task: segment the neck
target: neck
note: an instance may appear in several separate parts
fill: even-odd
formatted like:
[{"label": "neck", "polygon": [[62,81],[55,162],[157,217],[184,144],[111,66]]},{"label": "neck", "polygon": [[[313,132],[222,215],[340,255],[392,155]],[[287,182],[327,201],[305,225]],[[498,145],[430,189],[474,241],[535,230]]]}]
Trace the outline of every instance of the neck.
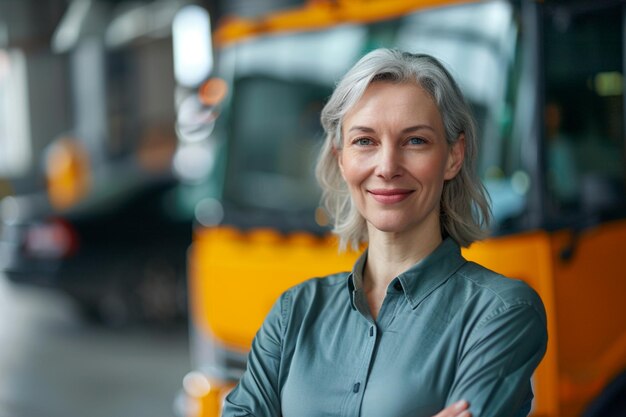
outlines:
[{"label": "neck", "polygon": [[365,290],[384,292],[391,281],[399,275],[433,252],[442,241],[441,233],[438,224],[433,230],[423,231],[418,234],[414,233],[399,234],[382,232],[374,229],[369,231],[369,245],[367,263],[365,267]]}]

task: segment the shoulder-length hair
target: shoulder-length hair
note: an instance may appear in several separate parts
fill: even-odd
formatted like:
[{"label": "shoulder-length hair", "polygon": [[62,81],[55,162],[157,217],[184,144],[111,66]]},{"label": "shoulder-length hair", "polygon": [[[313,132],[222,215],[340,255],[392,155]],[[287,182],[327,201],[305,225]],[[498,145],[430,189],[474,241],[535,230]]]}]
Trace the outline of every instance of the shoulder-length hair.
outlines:
[{"label": "shoulder-length hair", "polygon": [[316,165],[316,176],[322,188],[322,203],[330,216],[334,226],[333,231],[340,237],[340,249],[344,249],[349,245],[356,249],[367,240],[367,229],[365,221],[356,208],[351,198],[346,184],[342,177],[338,163],[337,152],[343,147],[342,126],[344,116],[358,101],[372,82],[417,83],[433,98],[442,117],[447,143],[452,146],[464,133],[465,141],[465,157],[459,173],[452,179],[445,182],[440,203],[440,218],[442,234],[451,237],[464,248],[487,235],[491,212],[486,191],[476,172],[477,142],[475,123],[468,105],[459,87],[450,74],[438,60],[431,56],[423,54],[415,54],[389,49],[377,49],[362,57],[341,79],[321,113],[321,121],[326,136]]}]

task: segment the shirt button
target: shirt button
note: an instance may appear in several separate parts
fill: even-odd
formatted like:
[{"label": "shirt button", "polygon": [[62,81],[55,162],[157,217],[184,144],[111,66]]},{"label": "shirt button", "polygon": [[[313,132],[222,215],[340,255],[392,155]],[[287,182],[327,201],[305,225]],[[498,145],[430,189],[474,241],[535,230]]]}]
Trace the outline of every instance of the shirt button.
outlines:
[{"label": "shirt button", "polygon": [[400,291],[402,290],[402,283],[401,285],[400,281],[396,281],[393,286],[395,290]]},{"label": "shirt button", "polygon": [[360,383],[355,383],[353,387],[353,391],[354,393],[358,393],[360,388]]},{"label": "shirt button", "polygon": [[371,338],[374,334],[374,327],[373,326],[371,327],[370,328],[369,334]]}]

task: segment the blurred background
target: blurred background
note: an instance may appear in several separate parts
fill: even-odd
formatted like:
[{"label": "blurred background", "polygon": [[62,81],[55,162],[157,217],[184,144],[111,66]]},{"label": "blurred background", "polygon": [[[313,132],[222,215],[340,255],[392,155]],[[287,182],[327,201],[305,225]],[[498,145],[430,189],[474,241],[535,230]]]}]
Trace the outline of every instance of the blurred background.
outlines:
[{"label": "blurred background", "polygon": [[[191,242],[192,215],[178,191],[179,181],[172,171],[172,159],[178,142],[175,131],[177,82],[174,76],[172,24],[175,13],[189,1],[121,1],[0,0],[0,310],[0,337],[4,347],[0,356],[0,416],[174,416],[175,398],[190,367],[186,295],[186,251]],[[215,19],[220,6],[214,1],[201,4]]]},{"label": "blurred background", "polygon": [[534,378],[536,399],[533,416],[626,416],[626,276],[622,268],[626,250],[626,139],[624,132],[625,2],[618,0],[491,0],[487,1],[353,0],[0,0],[0,312],[0,416],[165,416],[210,417],[218,415],[221,401],[243,370],[252,337],[278,293],[307,277],[350,269],[357,253],[337,255],[312,171],[322,136],[319,113],[339,77],[364,53],[379,46],[433,54],[444,62],[458,81],[475,113],[481,143],[477,169],[491,197],[494,222],[489,240],[464,254],[508,276],[524,279],[540,293],[548,311],[551,340],[546,358]]}]

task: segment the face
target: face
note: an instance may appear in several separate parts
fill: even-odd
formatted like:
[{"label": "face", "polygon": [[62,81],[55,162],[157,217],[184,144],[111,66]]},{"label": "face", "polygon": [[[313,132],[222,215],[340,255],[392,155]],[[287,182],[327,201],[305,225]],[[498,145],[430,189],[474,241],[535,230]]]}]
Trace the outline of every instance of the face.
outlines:
[{"label": "face", "polygon": [[441,115],[434,101],[422,87],[412,83],[373,82],[367,89],[364,95],[346,115],[342,124],[343,148],[337,151],[338,162],[354,203],[367,222],[370,234],[375,230],[392,233],[433,233],[440,237],[439,220],[439,208],[444,181],[452,179],[461,168],[464,152],[464,136],[460,136],[458,141],[452,146],[447,144]]}]

